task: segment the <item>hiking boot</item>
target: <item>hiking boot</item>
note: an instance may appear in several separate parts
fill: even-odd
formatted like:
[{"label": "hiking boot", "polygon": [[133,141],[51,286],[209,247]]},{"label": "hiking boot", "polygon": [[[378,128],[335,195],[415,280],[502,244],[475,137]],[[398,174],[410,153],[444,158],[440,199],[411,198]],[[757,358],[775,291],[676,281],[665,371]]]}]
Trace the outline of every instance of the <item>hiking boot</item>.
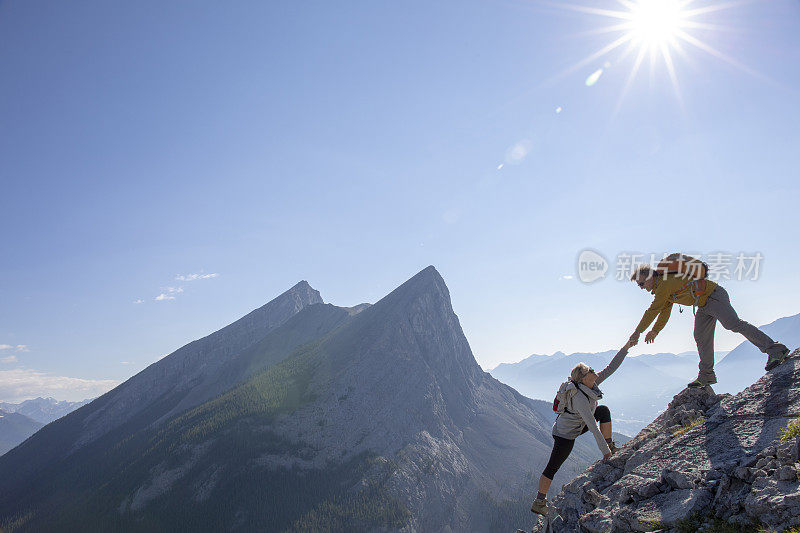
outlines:
[{"label": "hiking boot", "polygon": [[716,378],[706,378],[704,379],[698,378],[687,385],[688,388],[701,388],[713,384],[717,383]]},{"label": "hiking boot", "polygon": [[547,501],[545,497],[545,499],[540,499],[536,498],[533,502],[531,509],[532,512],[542,515],[546,515],[548,511]]},{"label": "hiking boot", "polygon": [[781,349],[776,352],[769,355],[765,368],[766,371],[769,371],[785,361],[790,353],[789,349],[785,345],[779,344],[775,347]]},{"label": "hiking boot", "polygon": [[607,442],[607,443],[612,454],[612,455],[616,453],[618,449],[618,448],[614,442],[612,440],[611,442]]}]

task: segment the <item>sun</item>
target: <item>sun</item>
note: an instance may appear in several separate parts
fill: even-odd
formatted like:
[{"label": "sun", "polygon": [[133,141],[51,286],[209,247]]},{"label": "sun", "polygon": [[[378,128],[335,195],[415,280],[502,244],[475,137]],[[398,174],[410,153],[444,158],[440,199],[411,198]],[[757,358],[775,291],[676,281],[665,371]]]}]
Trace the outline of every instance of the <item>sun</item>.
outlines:
[{"label": "sun", "polygon": [[699,29],[709,36],[715,31],[728,29],[708,19],[720,11],[734,7],[742,3],[734,0],[606,0],[602,4],[610,4],[613,9],[594,6],[577,5],[562,1],[550,4],[558,8],[611,19],[612,23],[584,33],[590,35],[607,34],[612,36],[608,43],[559,74],[557,78],[602,60],[604,66],[594,71],[586,81],[586,86],[593,86],[608,65],[619,66],[632,57],[632,66],[619,97],[617,111],[625,95],[636,78],[644,59],[649,56],[650,69],[655,69],[659,63],[666,69],[678,100],[682,101],[675,61],[678,57],[688,60],[690,48],[698,49],[752,75],[757,73],[720,52],[696,35]]},{"label": "sun", "polygon": [[676,0],[640,0],[630,6],[630,12],[629,31],[633,40],[643,46],[659,48],[674,41],[684,26],[684,13],[682,3]]}]

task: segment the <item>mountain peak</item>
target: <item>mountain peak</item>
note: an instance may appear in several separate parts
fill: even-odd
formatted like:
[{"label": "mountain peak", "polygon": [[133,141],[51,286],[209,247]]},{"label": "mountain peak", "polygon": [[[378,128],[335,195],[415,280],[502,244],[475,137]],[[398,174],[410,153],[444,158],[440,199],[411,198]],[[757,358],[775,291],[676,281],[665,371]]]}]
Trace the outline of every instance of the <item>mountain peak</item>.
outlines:
[{"label": "mountain peak", "polygon": [[423,269],[403,283],[379,301],[376,306],[393,306],[408,304],[423,298],[430,299],[429,303],[435,303],[443,304],[448,311],[452,311],[449,291],[442,277],[432,265]]},{"label": "mountain peak", "polygon": [[433,265],[429,265],[410,278],[398,288],[401,288],[405,286],[416,286],[418,287],[430,284],[441,285],[445,285],[444,280],[440,274]]},{"label": "mountain peak", "polygon": [[301,280],[289,289],[276,298],[277,299],[293,295],[297,295],[305,300],[306,304],[319,303],[324,303],[319,292],[312,287],[310,285],[306,280]]},{"label": "mountain peak", "polygon": [[[219,369],[238,354],[261,339],[306,307],[315,304],[324,303],[319,292],[311,287],[306,280],[302,280],[270,301],[228,325],[207,336],[189,343],[168,355],[100,398],[91,417],[92,421],[76,442],[76,447],[82,446],[126,422],[158,397],[163,417],[174,415],[194,405],[180,400],[190,389],[210,377],[214,377]],[[161,395],[171,395],[168,402]]]}]

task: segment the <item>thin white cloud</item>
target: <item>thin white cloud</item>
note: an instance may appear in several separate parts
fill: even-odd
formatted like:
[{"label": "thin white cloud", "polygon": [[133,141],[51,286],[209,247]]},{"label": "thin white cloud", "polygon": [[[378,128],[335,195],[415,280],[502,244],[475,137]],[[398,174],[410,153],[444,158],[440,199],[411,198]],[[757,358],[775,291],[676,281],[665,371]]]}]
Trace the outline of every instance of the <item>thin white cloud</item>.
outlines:
[{"label": "thin white cloud", "polygon": [[184,292],[183,287],[168,287],[161,289],[166,292],[160,293],[156,298],[155,296],[155,301],[160,301],[175,300],[175,294],[178,294]]},{"label": "thin white cloud", "polygon": [[18,358],[14,355],[10,355],[12,356],[3,357],[0,361],[0,362],[5,363],[13,363],[18,362]]},{"label": "thin white cloud", "polygon": [[140,304],[144,303],[144,300],[140,298],[138,298],[132,303],[136,304]]},{"label": "thin white cloud", "polygon": [[177,275],[174,280],[189,282],[187,281],[192,281],[204,279],[210,279],[218,277],[220,275],[217,273],[210,273],[206,274],[200,273],[194,273],[186,275]]},{"label": "thin white cloud", "polygon": [[13,369],[15,370],[0,371],[0,401],[15,403],[38,397],[53,397],[60,400],[76,401],[101,395],[117,386],[120,382],[116,380],[97,380],[58,376],[43,372],[29,369]]},{"label": "thin white cloud", "polygon": [[563,275],[559,277],[559,280],[570,280],[574,279],[574,276],[572,275]]},{"label": "thin white cloud", "polygon": [[18,345],[0,344],[0,350],[13,350],[19,352],[28,352],[30,351],[28,346],[26,345]]},{"label": "thin white cloud", "polygon": [[[202,271],[197,273],[192,273],[184,275],[176,275],[174,279],[177,281],[188,282],[219,277],[219,273],[203,273]],[[154,298],[155,301],[168,301],[176,299],[176,295],[184,292],[183,287],[164,287],[159,295]],[[143,303],[144,300],[138,299],[133,303]]]}]

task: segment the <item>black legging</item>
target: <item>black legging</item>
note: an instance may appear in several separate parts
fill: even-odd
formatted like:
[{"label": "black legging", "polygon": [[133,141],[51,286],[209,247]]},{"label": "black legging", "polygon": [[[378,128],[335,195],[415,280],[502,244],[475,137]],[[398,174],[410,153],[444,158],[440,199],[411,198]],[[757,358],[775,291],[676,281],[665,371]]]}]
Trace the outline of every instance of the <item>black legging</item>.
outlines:
[{"label": "black legging", "polygon": [[[551,480],[570,454],[573,448],[575,440],[560,437],[554,435],[554,444],[549,461],[543,473],[544,476]],[[611,422],[611,416],[609,408],[604,405],[598,405],[594,412],[594,417],[598,422],[603,423]],[[588,432],[588,426],[584,426],[581,434]]]}]

